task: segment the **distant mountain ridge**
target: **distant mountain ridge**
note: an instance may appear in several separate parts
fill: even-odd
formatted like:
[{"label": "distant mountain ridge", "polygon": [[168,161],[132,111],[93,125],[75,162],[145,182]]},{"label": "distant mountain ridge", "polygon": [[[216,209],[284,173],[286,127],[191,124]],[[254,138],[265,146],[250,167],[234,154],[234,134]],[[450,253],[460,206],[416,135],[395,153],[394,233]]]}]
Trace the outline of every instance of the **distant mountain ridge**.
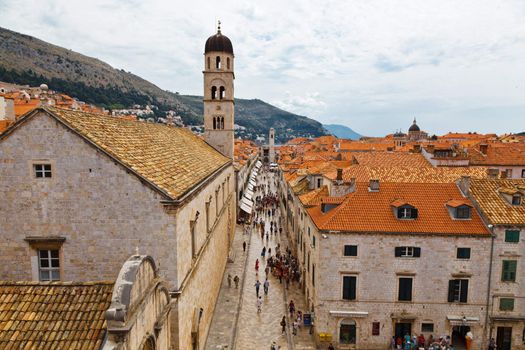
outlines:
[{"label": "distant mountain ridge", "polygon": [[[53,90],[59,91],[86,102],[108,108],[124,108],[136,104],[142,105],[151,104],[158,106],[157,116],[162,116],[166,110],[175,110],[183,119],[184,123],[193,125],[202,124],[203,106],[201,96],[182,95],[161,89],[155,85],[129,72],[114,68],[101,60],[83,55],[29,36],[11,31],[0,27],[0,81],[37,86],[45,82]],[[245,127],[244,134],[251,139],[258,134],[267,134],[270,127],[276,128],[276,142],[284,142],[293,137],[315,137],[327,134],[322,124],[312,119],[288,112],[257,99],[235,99],[235,110],[236,124]]]},{"label": "distant mountain ridge", "polygon": [[350,128],[344,125],[336,124],[326,124],[324,125],[323,125],[325,129],[335,136],[339,138],[342,138],[356,140],[360,139],[362,136],[354,131]]}]

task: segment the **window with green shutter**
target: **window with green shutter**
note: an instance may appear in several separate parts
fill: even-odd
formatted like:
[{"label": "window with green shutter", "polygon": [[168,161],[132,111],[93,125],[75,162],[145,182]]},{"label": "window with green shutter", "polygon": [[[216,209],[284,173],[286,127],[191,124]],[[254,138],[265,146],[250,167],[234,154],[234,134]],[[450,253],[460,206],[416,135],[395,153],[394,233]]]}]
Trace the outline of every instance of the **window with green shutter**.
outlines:
[{"label": "window with green shutter", "polygon": [[518,243],[519,241],[520,235],[520,231],[518,230],[506,230],[505,233],[505,242],[514,243]]},{"label": "window with green shutter", "polygon": [[504,260],[502,264],[502,276],[501,281],[515,282],[516,276],[517,261],[513,260]]},{"label": "window with green shutter", "polygon": [[513,311],[514,309],[514,300],[516,299],[510,298],[500,298],[500,305],[499,309],[502,311]]}]

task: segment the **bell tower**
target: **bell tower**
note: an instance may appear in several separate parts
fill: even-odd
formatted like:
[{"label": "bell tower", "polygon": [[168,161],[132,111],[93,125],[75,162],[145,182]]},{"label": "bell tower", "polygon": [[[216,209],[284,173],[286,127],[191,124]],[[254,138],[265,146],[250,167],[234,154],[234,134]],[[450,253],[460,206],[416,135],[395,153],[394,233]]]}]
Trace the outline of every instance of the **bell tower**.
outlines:
[{"label": "bell tower", "polygon": [[203,96],[204,110],[204,124],[205,130],[204,135],[206,142],[227,157],[233,159],[234,145],[234,57],[232,44],[228,37],[221,34],[220,21],[218,23],[217,33],[207,39],[205,46],[204,59],[204,92]]}]

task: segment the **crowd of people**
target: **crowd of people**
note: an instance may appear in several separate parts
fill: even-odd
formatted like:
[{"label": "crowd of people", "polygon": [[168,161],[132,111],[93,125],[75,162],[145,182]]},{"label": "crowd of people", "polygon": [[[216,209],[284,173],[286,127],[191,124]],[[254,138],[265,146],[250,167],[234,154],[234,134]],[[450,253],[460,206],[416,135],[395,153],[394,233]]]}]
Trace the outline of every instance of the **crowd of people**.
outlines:
[{"label": "crowd of people", "polygon": [[[422,333],[418,336],[415,335],[411,337],[409,334],[405,334],[403,337],[399,336],[393,336],[391,340],[391,349],[413,350],[416,349],[441,350],[454,350],[454,346],[452,344],[450,335],[442,336],[438,338],[434,338],[433,335],[429,335],[427,339]],[[467,332],[465,339],[465,346],[467,350],[470,350],[472,342],[472,332]]]}]

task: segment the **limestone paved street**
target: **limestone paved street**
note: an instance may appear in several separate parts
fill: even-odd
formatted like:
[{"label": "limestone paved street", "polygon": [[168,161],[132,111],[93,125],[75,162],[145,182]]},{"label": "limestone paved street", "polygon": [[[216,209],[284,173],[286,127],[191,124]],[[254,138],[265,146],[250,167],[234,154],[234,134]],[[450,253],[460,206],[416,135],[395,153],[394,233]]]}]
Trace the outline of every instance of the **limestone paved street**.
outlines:
[{"label": "limestone paved street", "polygon": [[[297,284],[290,285],[288,290],[270,273],[268,277],[270,283],[269,294],[265,296],[261,284],[260,293],[263,301],[261,314],[257,313],[257,301],[255,285],[257,278],[264,284],[266,260],[261,257],[262,247],[271,248],[274,256],[277,243],[281,244],[281,251],[285,250],[288,244],[284,230],[282,236],[276,234],[270,235],[269,240],[261,239],[260,231],[255,229],[248,235],[243,234],[243,230],[240,225],[236,231],[233,250],[236,261],[227,265],[207,342],[206,349],[228,349],[232,348],[241,350],[248,349],[269,349],[273,340],[283,349],[315,349],[309,330],[301,326],[297,335],[292,335],[290,318],[288,317],[287,304],[289,300],[293,299],[296,305],[296,310],[305,310],[304,296],[298,288]],[[238,275],[241,279],[241,285],[237,290],[232,282],[232,287],[228,287],[227,278],[229,272],[233,276]],[[287,332],[282,335],[280,323],[283,315],[287,315]],[[242,246],[243,239],[248,243],[247,256],[243,253]],[[258,257],[260,262],[259,273],[255,272],[255,262]],[[273,174],[270,173],[270,177],[271,191],[275,193],[275,188],[273,184]],[[264,217],[266,223],[265,228],[270,227],[270,218]],[[261,184],[264,173],[259,173],[259,181]]]}]

